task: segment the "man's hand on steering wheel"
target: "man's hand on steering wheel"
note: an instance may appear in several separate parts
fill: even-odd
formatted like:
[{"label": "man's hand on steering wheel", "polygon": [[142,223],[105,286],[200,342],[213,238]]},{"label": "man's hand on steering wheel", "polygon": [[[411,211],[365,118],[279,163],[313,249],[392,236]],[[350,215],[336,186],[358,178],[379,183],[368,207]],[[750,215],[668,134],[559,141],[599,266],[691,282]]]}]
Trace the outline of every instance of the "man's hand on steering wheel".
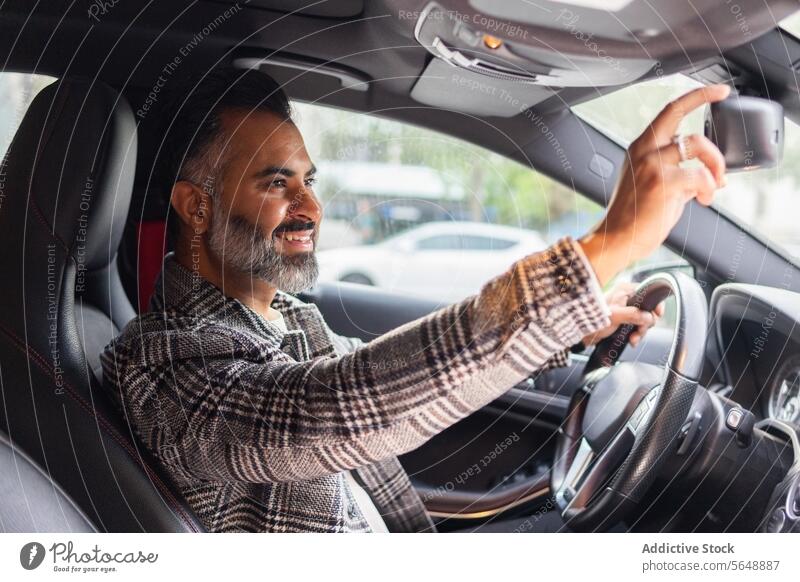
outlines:
[{"label": "man's hand on steering wheel", "polygon": [[630,344],[635,347],[651,327],[655,325],[664,312],[664,302],[660,303],[653,311],[642,310],[637,307],[628,305],[628,301],[634,294],[637,286],[629,282],[620,282],[611,289],[606,295],[606,300],[611,312],[610,318],[611,322],[608,326],[584,337],[581,342],[586,346],[592,346],[613,334],[619,326],[628,324],[636,326],[629,339]]}]

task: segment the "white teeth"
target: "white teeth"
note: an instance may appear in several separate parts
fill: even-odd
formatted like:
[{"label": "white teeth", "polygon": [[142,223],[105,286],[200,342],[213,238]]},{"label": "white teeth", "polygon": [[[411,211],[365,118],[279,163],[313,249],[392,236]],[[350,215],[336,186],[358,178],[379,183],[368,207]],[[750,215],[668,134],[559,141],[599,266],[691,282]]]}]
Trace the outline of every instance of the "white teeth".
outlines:
[{"label": "white teeth", "polygon": [[298,241],[307,242],[311,239],[309,236],[302,236],[296,235],[287,234],[283,235],[286,240],[291,241]]}]

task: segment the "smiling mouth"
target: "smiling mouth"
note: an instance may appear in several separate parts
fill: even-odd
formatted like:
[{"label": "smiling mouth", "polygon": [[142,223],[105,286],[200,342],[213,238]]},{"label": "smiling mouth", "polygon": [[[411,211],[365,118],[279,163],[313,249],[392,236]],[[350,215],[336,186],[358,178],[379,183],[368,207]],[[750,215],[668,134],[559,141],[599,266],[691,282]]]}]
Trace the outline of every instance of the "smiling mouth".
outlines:
[{"label": "smiling mouth", "polygon": [[313,232],[312,230],[307,230],[303,231],[295,231],[285,232],[279,233],[276,237],[286,240],[291,241],[299,241],[306,242],[311,240]]},{"label": "smiling mouth", "polygon": [[284,248],[296,250],[304,250],[313,249],[314,244],[313,237],[314,229],[308,229],[306,230],[284,230],[274,235],[275,239],[280,242],[281,247]]}]

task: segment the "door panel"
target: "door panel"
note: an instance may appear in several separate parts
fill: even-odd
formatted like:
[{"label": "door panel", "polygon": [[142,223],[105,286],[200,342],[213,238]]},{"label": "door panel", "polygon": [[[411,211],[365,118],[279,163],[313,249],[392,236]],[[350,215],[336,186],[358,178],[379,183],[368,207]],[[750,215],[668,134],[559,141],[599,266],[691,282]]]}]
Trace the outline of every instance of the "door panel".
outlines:
[{"label": "door panel", "polygon": [[419,318],[445,305],[435,301],[383,290],[373,287],[357,284],[341,282],[337,283],[322,283],[298,295],[301,300],[316,304],[330,328],[337,333],[349,337],[358,337],[365,341],[369,341],[405,323]]}]

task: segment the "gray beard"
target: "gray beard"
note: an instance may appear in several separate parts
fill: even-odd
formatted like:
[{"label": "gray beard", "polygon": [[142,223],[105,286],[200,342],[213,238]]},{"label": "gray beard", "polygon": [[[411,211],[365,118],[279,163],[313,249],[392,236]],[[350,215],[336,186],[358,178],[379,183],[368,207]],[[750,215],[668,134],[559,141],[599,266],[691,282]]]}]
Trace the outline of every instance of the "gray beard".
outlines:
[{"label": "gray beard", "polygon": [[266,282],[284,292],[295,293],[312,287],[318,278],[319,270],[315,251],[286,255],[282,255],[276,251],[272,241],[265,236],[259,226],[249,222],[241,216],[232,216],[227,222],[219,204],[212,204],[212,223],[209,231],[208,246],[226,268],[232,269],[248,274],[252,277]]}]

